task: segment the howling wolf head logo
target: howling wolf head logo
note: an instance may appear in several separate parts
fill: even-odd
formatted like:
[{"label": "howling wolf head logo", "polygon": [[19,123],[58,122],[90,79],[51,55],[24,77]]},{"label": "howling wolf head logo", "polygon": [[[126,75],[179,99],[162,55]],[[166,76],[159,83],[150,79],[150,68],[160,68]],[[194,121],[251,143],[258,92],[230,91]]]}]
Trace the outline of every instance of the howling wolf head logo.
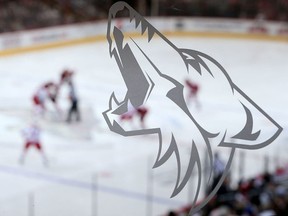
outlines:
[{"label": "howling wolf head logo", "polygon": [[[176,196],[186,185],[194,170],[198,173],[197,187],[194,193],[194,200],[190,214],[191,215],[203,207],[215,194],[223,182],[228,173],[236,148],[249,149],[258,149],[266,146],[271,143],[278,137],[282,130],[280,126],[242,91],[233,82],[223,67],[215,60],[208,55],[195,50],[179,48],[171,42],[145,19],[125,2],[117,2],[110,8],[109,15],[107,37],[110,55],[115,59],[127,88],[126,96],[122,101],[118,100],[113,92],[110,98],[109,109],[102,114],[111,131],[124,136],[132,136],[148,134],[157,134],[159,139],[159,151],[153,168],[161,166],[171,158],[176,158],[177,170],[176,183],[171,197]],[[164,90],[163,98],[174,107],[172,113],[182,113],[185,119],[190,122],[191,133],[187,134],[189,138],[189,162],[184,170],[182,166],[181,155],[178,144],[179,139],[172,129],[168,135],[169,141],[165,148],[163,131],[160,125],[156,125],[147,129],[131,130],[126,129],[118,123],[115,117],[126,113],[131,105],[136,108],[149,103],[149,99],[158,88],[159,81],[164,84]],[[208,79],[216,84],[222,79],[221,87],[226,88],[226,95],[231,103],[237,104],[242,121],[241,128],[236,128],[229,124],[216,131],[211,129],[204,124],[196,113],[190,110],[184,96],[185,87],[182,77],[177,75],[189,73],[201,79]],[[204,184],[211,185],[211,176],[213,176],[214,152],[219,147],[228,148],[230,152],[228,161],[221,177],[212,189],[210,194],[199,204],[199,199],[200,186]],[[140,30],[142,34],[147,36],[147,44],[138,43],[133,36],[126,37],[117,23],[117,18],[124,13],[130,17],[130,27]],[[167,52],[161,55],[150,55],[149,48],[154,38],[157,38],[157,43],[166,47]],[[207,152],[209,160],[209,178],[203,178],[203,160],[199,150],[200,145]],[[177,71],[171,72],[158,59],[170,54],[174,56],[171,61],[176,61]],[[254,119],[260,116],[265,120],[265,126],[270,128],[268,136],[261,124]],[[216,122],[207,122],[212,125]]]}]

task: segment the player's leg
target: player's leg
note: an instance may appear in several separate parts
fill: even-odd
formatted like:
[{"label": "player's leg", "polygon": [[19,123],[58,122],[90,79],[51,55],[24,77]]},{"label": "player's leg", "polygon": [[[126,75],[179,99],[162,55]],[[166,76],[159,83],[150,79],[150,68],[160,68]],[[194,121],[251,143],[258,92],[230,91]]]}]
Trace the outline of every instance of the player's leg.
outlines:
[{"label": "player's leg", "polygon": [[77,102],[75,101],[72,102],[71,113],[71,118],[72,120],[72,116],[76,116],[77,114]]},{"label": "player's leg", "polygon": [[186,102],[188,106],[190,104],[193,97],[193,94],[191,90],[190,90],[187,95],[186,98]]},{"label": "player's leg", "polygon": [[32,143],[27,141],[24,146],[24,148],[21,154],[19,159],[19,163],[22,164],[25,162],[25,158],[28,150],[30,147]]},{"label": "player's leg", "polygon": [[78,105],[78,101],[74,101],[74,109],[76,117],[76,121],[80,121],[81,120],[80,115],[80,113]]},{"label": "player's leg", "polygon": [[72,115],[73,113],[73,108],[74,110],[73,106],[73,102],[71,102],[71,107],[69,109],[66,121],[69,123],[70,122],[71,122]]},{"label": "player's leg", "polygon": [[145,119],[146,113],[142,113],[141,115],[140,113],[140,121],[142,129],[145,129],[146,128],[145,123]]},{"label": "player's leg", "polygon": [[57,100],[57,98],[58,100],[57,95],[51,95],[50,98],[50,100],[54,107],[56,111],[56,115],[57,119],[61,119],[62,115],[62,111],[58,105]]},{"label": "player's leg", "polygon": [[192,90],[190,93],[190,101],[193,101],[193,104],[195,104],[195,107],[199,110],[201,107],[201,105],[198,98],[198,91],[196,90]]},{"label": "player's leg", "polygon": [[201,104],[197,95],[196,93],[194,98],[196,99],[194,99],[195,101],[196,106],[199,111],[201,108]]},{"label": "player's leg", "polygon": [[44,152],[42,146],[40,142],[38,142],[34,144],[36,148],[40,153],[42,157],[43,164],[46,166],[48,166],[48,160],[45,153]]}]

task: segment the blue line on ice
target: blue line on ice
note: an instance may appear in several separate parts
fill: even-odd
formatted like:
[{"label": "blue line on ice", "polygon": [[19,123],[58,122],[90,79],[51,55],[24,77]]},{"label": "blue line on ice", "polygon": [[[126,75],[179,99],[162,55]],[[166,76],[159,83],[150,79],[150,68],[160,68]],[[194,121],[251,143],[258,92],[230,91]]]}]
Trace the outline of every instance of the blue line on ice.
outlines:
[{"label": "blue line on ice", "polygon": [[[147,199],[147,195],[142,193],[129,191],[121,189],[110,187],[92,184],[87,182],[71,179],[40,173],[21,169],[21,168],[10,167],[8,166],[0,165],[0,172],[13,175],[20,176],[26,178],[54,183],[72,187],[75,187],[88,190],[99,190],[100,192],[109,193],[111,194],[129,198],[144,201],[148,200]],[[177,206],[181,205],[185,205],[185,203],[183,202],[177,201],[170,199],[165,199],[160,197],[154,196],[153,195],[152,200],[153,202],[158,204],[171,206],[172,205]],[[149,200],[151,200],[151,197],[149,197]]]}]

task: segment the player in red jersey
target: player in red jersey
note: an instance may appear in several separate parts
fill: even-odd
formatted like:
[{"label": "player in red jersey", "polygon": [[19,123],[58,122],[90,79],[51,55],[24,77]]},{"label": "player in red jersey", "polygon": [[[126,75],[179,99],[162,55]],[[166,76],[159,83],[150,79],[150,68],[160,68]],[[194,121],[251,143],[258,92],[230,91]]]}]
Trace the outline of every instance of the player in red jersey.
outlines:
[{"label": "player in red jersey", "polygon": [[43,151],[43,149],[40,140],[40,134],[41,132],[39,126],[35,123],[33,123],[33,124],[22,131],[22,133],[25,139],[25,143],[22,155],[21,154],[19,162],[22,164],[23,164],[27,153],[27,150],[32,147],[36,148],[41,154],[42,156],[44,165],[47,165],[47,159]]},{"label": "player in red jersey", "polygon": [[191,100],[194,100],[196,104],[196,105],[199,109],[200,105],[200,104],[198,100],[198,95],[197,97],[199,90],[199,85],[195,83],[188,79],[187,80],[186,78],[185,83],[188,88],[188,94],[186,100],[187,104],[189,104]]},{"label": "player in red jersey", "polygon": [[148,112],[148,108],[147,108],[143,106],[139,107],[136,109],[136,110],[138,117],[139,115],[140,121],[142,128],[145,128],[145,118]]},{"label": "player in red jersey", "polygon": [[121,121],[133,121],[134,117],[139,117],[141,126],[143,128],[145,128],[145,119],[148,112],[148,108],[147,108],[143,106],[142,106],[135,109],[129,109],[131,110],[121,115],[120,118]]}]

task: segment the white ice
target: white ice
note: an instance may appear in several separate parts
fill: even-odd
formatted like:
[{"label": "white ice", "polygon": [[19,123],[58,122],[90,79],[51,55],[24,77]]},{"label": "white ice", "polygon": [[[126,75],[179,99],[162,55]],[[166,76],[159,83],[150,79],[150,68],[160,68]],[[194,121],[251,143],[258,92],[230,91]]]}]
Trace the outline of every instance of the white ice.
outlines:
[{"label": "white ice", "polygon": [[[158,169],[151,169],[158,152],[158,142],[156,137],[124,137],[110,132],[102,116],[102,112],[108,108],[108,100],[112,92],[123,98],[125,94],[124,84],[115,61],[109,57],[107,42],[100,42],[40,51],[0,58],[1,101],[0,109],[0,216],[28,215],[30,211],[35,211],[35,216],[70,216],[89,215],[96,209],[99,216],[149,215],[148,211],[152,211],[151,215],[162,215],[170,209],[181,207],[191,201],[187,187],[175,198],[169,199],[174,187],[176,171],[176,166],[172,160]],[[264,155],[270,155],[269,169],[273,169],[277,165],[283,165],[287,162],[288,122],[288,99],[286,95],[288,91],[288,43],[241,40],[185,38],[170,38],[179,47],[195,49],[210,55],[222,64],[234,82],[285,129],[275,142],[263,149],[252,151],[245,150],[246,156],[244,173],[245,177],[255,175],[264,170]],[[81,124],[74,123],[70,125],[58,120],[53,107],[49,106],[50,111],[41,122],[43,130],[43,145],[49,159],[49,167],[44,167],[37,152],[31,149],[24,165],[17,164],[23,145],[23,141],[20,131],[32,121],[32,95],[43,82],[51,80],[58,81],[60,73],[65,67],[75,71],[75,81],[80,100],[80,107],[84,118]],[[215,97],[207,97],[208,86],[201,86],[199,97],[201,109],[194,112],[205,113],[206,118],[213,119],[220,128],[230,118],[238,120],[234,107],[222,100],[220,95],[215,91]],[[160,100],[155,107],[150,108],[161,112],[159,118],[164,128],[168,123],[177,127],[183,136],[189,132],[185,121],[171,114],[171,107],[164,107]],[[173,62],[157,44],[150,49],[151,54],[166,56],[159,58],[176,71],[178,65],[169,65],[169,62]],[[60,98],[64,117],[68,108],[67,89],[63,88]],[[239,159],[237,150],[233,167],[233,180],[237,181],[238,175]],[[35,204],[33,210],[29,209],[29,199],[33,193]],[[147,191],[152,191],[154,198],[152,204],[147,201]],[[221,152],[225,158],[230,150],[223,148]],[[98,187],[91,191],[91,180]],[[183,141],[183,151],[190,144]],[[147,125],[154,122],[148,116]],[[93,201],[95,206],[90,205]]]}]

